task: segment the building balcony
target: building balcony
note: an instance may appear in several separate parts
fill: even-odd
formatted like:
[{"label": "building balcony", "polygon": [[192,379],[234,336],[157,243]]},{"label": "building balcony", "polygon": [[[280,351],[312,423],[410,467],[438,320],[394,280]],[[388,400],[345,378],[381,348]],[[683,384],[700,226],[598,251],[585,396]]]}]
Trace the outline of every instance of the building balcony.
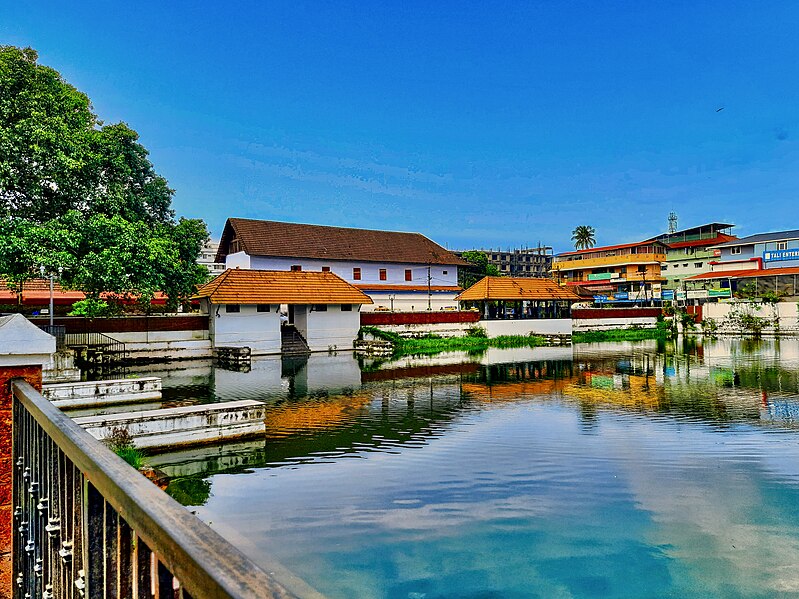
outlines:
[{"label": "building balcony", "polygon": [[666,254],[633,254],[610,256],[587,259],[571,259],[553,262],[551,269],[555,271],[584,270],[605,267],[636,265],[658,264],[667,260]]}]

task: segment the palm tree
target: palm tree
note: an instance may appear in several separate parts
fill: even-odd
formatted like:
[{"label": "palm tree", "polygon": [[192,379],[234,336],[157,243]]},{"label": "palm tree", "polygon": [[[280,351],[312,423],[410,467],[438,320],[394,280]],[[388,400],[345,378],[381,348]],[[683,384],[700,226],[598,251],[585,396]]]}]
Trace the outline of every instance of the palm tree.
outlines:
[{"label": "palm tree", "polygon": [[572,237],[571,238],[577,250],[584,249],[588,249],[594,247],[596,242],[595,237],[595,229],[590,226],[581,225],[576,227],[572,233]]}]

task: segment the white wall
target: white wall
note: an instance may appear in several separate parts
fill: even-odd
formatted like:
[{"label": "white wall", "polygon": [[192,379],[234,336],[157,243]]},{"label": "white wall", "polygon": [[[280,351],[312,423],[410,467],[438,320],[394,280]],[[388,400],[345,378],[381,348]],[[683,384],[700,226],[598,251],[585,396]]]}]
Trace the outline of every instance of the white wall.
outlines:
[{"label": "white wall", "polygon": [[304,335],[311,351],[349,350],[353,348],[353,344],[360,327],[360,318],[357,306],[353,306],[353,311],[341,311],[340,305],[327,305],[327,312],[310,311],[307,315],[307,334]]},{"label": "white wall", "polygon": [[527,320],[482,320],[477,324],[485,329],[489,338],[508,335],[514,336],[541,335],[572,335],[572,319],[529,319]]},{"label": "white wall", "polygon": [[[306,258],[288,258],[257,256],[250,256],[246,261],[242,256],[243,252],[227,255],[226,264],[228,268],[250,268],[260,270],[270,270],[289,271],[292,265],[300,265],[304,271],[321,271],[323,266],[329,266],[332,272],[344,280],[354,284],[415,285],[427,285],[427,265],[404,263],[385,263],[332,260],[322,260]],[[431,265],[432,285],[458,285],[457,266]],[[361,280],[356,281],[352,277],[355,267],[361,268]],[[405,281],[405,269],[412,269],[413,281]],[[388,276],[384,282],[379,279],[380,268],[385,268]]]},{"label": "white wall", "polygon": [[738,326],[730,317],[733,311],[771,320],[773,324],[777,317],[779,324],[778,329],[773,326],[766,327],[763,331],[764,334],[771,335],[778,333],[782,335],[799,336],[799,303],[793,302],[781,302],[775,305],[763,304],[755,302],[726,302],[722,303],[706,303],[703,308],[703,318],[716,320],[717,326],[717,333],[734,335],[747,334],[747,331]]},{"label": "white wall", "polygon": [[573,329],[575,332],[598,331],[630,328],[634,326],[644,328],[655,328],[657,323],[657,317],[636,317],[632,318],[611,318],[589,319],[573,319]]},{"label": "white wall", "polygon": [[270,312],[261,313],[257,312],[257,306],[241,304],[239,313],[227,313],[224,305],[211,305],[210,329],[211,339],[214,347],[224,346],[243,347],[250,347],[253,355],[280,353],[282,344],[280,328],[280,322],[277,305],[270,305]]},{"label": "white wall", "polygon": [[246,269],[251,268],[250,264],[251,264],[250,256],[243,251],[227,255],[225,265],[227,269],[237,268]]},{"label": "white wall", "polygon": [[[428,307],[428,295],[426,291],[414,292],[368,292],[374,303],[362,306],[363,311],[373,311],[380,306],[402,312],[411,311],[426,311]],[[445,307],[452,307],[457,308],[458,303],[455,299],[457,292],[432,292],[430,299],[432,311],[438,311]]]}]

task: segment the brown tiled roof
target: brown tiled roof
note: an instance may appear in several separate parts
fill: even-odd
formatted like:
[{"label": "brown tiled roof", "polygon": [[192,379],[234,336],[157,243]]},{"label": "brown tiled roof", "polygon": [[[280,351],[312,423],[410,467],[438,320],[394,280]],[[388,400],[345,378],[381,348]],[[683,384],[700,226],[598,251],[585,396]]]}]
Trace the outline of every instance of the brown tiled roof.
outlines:
[{"label": "brown tiled roof", "polygon": [[290,271],[276,271],[228,269],[198,290],[197,298],[207,297],[215,304],[372,304],[372,300],[364,293],[332,273],[328,272]]},{"label": "brown tiled roof", "polygon": [[570,289],[562,287],[551,279],[496,277],[485,277],[455,298],[460,301],[505,300],[517,301],[522,300],[559,300],[580,301],[580,296]]},{"label": "brown tiled roof", "polygon": [[467,265],[465,261],[419,233],[394,232],[257,220],[231,218],[226,221],[215,262],[224,263],[231,242],[235,238],[241,245],[241,249],[249,255],[395,263],[450,265]]}]

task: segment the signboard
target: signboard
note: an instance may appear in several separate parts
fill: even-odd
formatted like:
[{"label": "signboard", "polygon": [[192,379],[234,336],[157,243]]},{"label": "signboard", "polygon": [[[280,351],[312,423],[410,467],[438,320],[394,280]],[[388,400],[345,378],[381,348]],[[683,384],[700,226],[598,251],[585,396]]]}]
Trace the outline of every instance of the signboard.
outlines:
[{"label": "signboard", "polygon": [[596,273],[588,275],[588,281],[594,281],[607,280],[619,278],[619,273]]},{"label": "signboard", "polygon": [[667,300],[671,301],[675,299],[675,294],[674,290],[670,290],[666,289],[668,290],[663,290],[661,293],[661,299],[663,300]]},{"label": "signboard", "polygon": [[799,248],[795,249],[791,249],[768,251],[763,251],[763,261],[768,262],[792,260],[799,260]]},{"label": "signboard", "polygon": [[687,293],[687,299],[703,299],[708,297],[708,290],[688,290]]},{"label": "signboard", "polygon": [[708,289],[708,297],[713,298],[726,298],[731,297],[731,290],[728,288],[720,288],[716,289]]},{"label": "signboard", "polygon": [[625,300],[629,299],[629,295],[628,292],[616,292],[614,295],[614,299],[619,300]]},{"label": "signboard", "polygon": [[677,290],[675,294],[675,299],[678,300],[684,300],[686,299],[686,295],[685,291],[683,291]]},{"label": "signboard", "polygon": [[713,256],[715,257],[719,257],[722,255],[722,251],[720,249],[717,249],[713,250]]}]

